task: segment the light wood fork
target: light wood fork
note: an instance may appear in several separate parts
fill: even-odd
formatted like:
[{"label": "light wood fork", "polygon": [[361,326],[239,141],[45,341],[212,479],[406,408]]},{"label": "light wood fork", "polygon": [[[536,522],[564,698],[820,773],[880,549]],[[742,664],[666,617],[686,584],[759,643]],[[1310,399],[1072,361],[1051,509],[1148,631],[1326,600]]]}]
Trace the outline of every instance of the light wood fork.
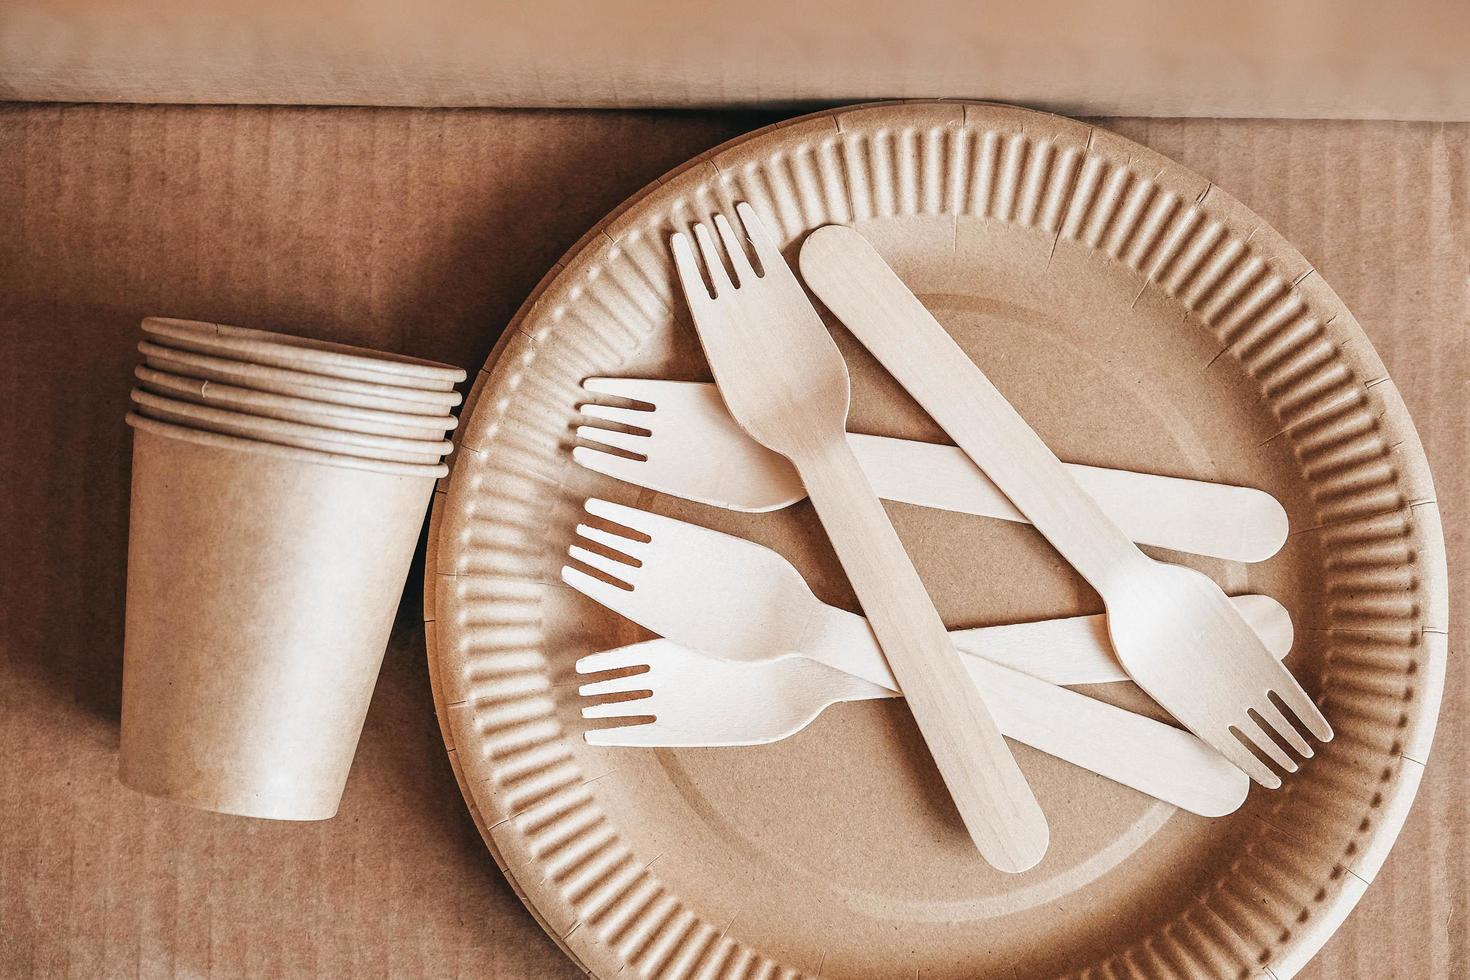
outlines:
[{"label": "light wood fork", "polygon": [[1317,739],[1330,740],[1333,732],[1325,717],[1285,667],[1273,658],[1213,581],[1198,571],[1153,560],[1141,552],[1083,490],[1031,428],[860,233],[835,224],[814,231],[801,247],[800,268],[809,287],[1103,598],[1115,652],[1134,680],[1180,721],[1261,784],[1275,789],[1282,781],[1262,757],[1293,773],[1299,765],[1277,739],[1309,758],[1314,750],[1285,714],[1291,711]]},{"label": "light wood fork", "polygon": [[[694,648],[733,659],[761,660],[797,653],[894,691],[899,687],[865,618],[819,600],[793,565],[777,552],[758,543],[692,523],[595,498],[585,501],[587,514],[635,532],[644,541],[581,522],[567,556],[602,575],[598,578],[572,565],[562,567],[562,581],[608,608],[658,634]],[[1087,685],[1129,680],[1109,643],[1105,615],[1091,615],[950,631],[950,641],[967,659],[980,657],[1057,685]],[[1290,650],[1294,633],[1289,612],[1269,596],[1247,595],[1230,599],[1278,660]],[[1175,654],[1184,660],[1189,652],[1180,648]]]},{"label": "light wood fork", "polygon": [[[611,727],[588,728],[583,738],[595,745],[649,747],[765,745],[801,731],[832,703],[899,696],[894,692],[799,655],[759,661],[721,659],[664,639],[589,655],[577,663],[579,673],[639,671],[585,684],[579,690],[586,697],[618,696],[618,700],[585,705],[583,718],[627,722]],[[1236,810],[1247,796],[1250,780],[1210,747],[1186,731],[977,658],[967,658],[966,667],[975,682],[991,691],[995,717],[1006,736],[1114,781],[1203,816],[1216,817]]]},{"label": "light wood fork", "polygon": [[[714,385],[656,379],[588,377],[582,386],[595,399],[578,406],[590,423],[578,426],[573,458],[586,468],[647,488],[728,509],[751,512],[772,511],[806,498],[805,490],[790,462],[751,439],[731,418]],[[1260,562],[1276,554],[1288,536],[1287,512],[1273,496],[1258,489],[1078,464],[1063,464],[1089,496],[1137,543],[1240,562]],[[1027,519],[958,447],[850,432],[848,439],[876,493],[883,499],[1022,523]],[[613,399],[629,400],[647,408],[607,403]]]},{"label": "light wood fork", "polygon": [[[846,440],[846,422],[850,396],[848,372],[842,355],[790,268],[748,204],[736,206],[747,238],[742,242],[724,215],[715,215],[714,224],[724,246],[724,255],[705,224],[693,226],[702,264],[686,234],[675,234],[671,241],[678,277],[713,374],[732,416],[755,441],[791,460],[878,639],[967,830],[983,857],[999,870],[1018,873],[1038,864],[1048,847],[1049,833],[1045,817],[982,697],[955,655],[943,624],[885,512]],[[756,271],[746,243],[761,267]]]}]

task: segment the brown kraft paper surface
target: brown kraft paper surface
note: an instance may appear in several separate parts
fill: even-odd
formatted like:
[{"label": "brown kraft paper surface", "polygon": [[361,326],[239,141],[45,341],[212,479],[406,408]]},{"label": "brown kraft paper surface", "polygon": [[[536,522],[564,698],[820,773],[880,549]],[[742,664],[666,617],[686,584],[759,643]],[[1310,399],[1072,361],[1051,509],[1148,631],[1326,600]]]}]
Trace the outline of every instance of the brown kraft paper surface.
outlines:
[{"label": "brown kraft paper surface", "polygon": [[[559,254],[630,192],[696,153],[768,120],[727,115],[13,106],[0,109],[0,207],[17,231],[0,245],[0,318],[8,380],[4,529],[8,551],[0,648],[0,968],[7,975],[470,975],[515,978],[577,975],[496,872],[454,782],[433,717],[416,600],[403,603],[339,817],[321,825],[282,825],[196,812],[138,796],[116,782],[130,432],[123,422],[140,317],[157,313],[283,330],[479,365],[502,326]],[[1450,555],[1453,619],[1466,607],[1460,572],[1465,554],[1467,315],[1463,233],[1468,133],[1462,126],[1115,119],[1104,124],[1207,175],[1257,211],[1308,257],[1363,324],[1411,411],[1433,469]],[[1453,917],[1465,904],[1470,847],[1463,824],[1467,751],[1461,640],[1452,633],[1447,691],[1432,758],[1400,840],[1357,910],[1300,977],[1458,977],[1470,969]]]}]

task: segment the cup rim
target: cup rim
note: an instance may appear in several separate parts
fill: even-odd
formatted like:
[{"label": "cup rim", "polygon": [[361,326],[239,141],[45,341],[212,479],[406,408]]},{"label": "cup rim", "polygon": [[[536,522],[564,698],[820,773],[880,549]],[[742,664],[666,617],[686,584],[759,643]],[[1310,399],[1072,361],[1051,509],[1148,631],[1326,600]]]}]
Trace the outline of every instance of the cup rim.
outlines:
[{"label": "cup rim", "polygon": [[[271,391],[266,384],[324,391],[321,401],[348,396],[385,403],[417,405],[433,408],[437,414],[447,415],[464,399],[459,391],[434,391],[381,385],[373,382],[342,378],[224,358],[165,346],[143,338],[136,347],[153,368],[184,377],[197,377],[188,371],[212,372],[221,377],[235,379],[225,382],[254,390]],[[169,365],[161,367],[154,361]]]},{"label": "cup rim", "polygon": [[[158,413],[170,416],[164,420],[188,427],[209,429],[241,438],[280,442],[291,440],[341,447],[341,454],[430,465],[453,450],[449,439],[437,442],[382,436],[287,421],[193,403],[135,388],[129,393],[135,412],[151,417]],[[422,458],[395,459],[402,456]]]},{"label": "cup rim", "polygon": [[394,387],[448,391],[468,376],[464,369],[407,355],[276,332],[201,321],[149,316],[142,321],[142,332],[162,345],[218,354],[255,363],[371,382]]},{"label": "cup rim", "polygon": [[130,411],[125,417],[126,424],[135,429],[159,436],[227,450],[247,452],[306,463],[339,467],[384,474],[437,480],[447,475],[450,469],[444,463],[432,464],[404,463],[338,454],[247,439],[210,431],[190,428],[147,417]]},{"label": "cup rim", "polygon": [[[184,398],[191,403],[252,414],[251,406],[264,410],[272,409],[325,419],[369,423],[415,429],[441,436],[458,425],[458,419],[454,415],[437,416],[415,415],[365,407],[326,402],[240,387],[221,382],[179,375],[142,364],[135,366],[134,376],[145,388],[162,397],[194,395],[198,399]],[[330,428],[344,428],[344,425],[318,423]],[[164,391],[152,391],[153,385]],[[396,438],[418,438],[413,436],[399,436]],[[268,419],[279,416],[262,415]]]}]

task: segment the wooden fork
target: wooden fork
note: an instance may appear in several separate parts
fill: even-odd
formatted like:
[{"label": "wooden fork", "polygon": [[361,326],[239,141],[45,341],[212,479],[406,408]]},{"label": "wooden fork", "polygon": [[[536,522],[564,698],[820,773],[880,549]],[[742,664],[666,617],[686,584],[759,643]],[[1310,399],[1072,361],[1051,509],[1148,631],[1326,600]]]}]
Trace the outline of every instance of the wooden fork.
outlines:
[{"label": "wooden fork", "polygon": [[[619,671],[621,676],[588,682],[578,689],[586,697],[617,695],[620,700],[585,705],[583,718],[626,722],[618,726],[589,728],[583,735],[589,744],[633,747],[765,745],[805,729],[826,707],[839,702],[894,697],[896,693],[799,655],[759,661],[724,659],[661,639],[584,656],[575,667],[580,674]],[[1209,818],[1235,811],[1246,798],[1250,779],[1189,732],[977,658],[967,658],[966,666],[974,682],[994,692],[995,717],[1008,737],[1166,802]]]},{"label": "wooden fork", "polygon": [[[598,578],[569,563],[561,569],[562,580],[577,591],[657,634],[726,659],[763,660],[798,653],[891,690],[899,688],[864,617],[822,602],[812,591],[798,570],[778,552],[752,541],[674,518],[592,497],[583,505],[590,516],[629,529],[645,541],[580,522],[567,553],[571,559],[602,574]],[[950,631],[951,644],[968,659],[980,657],[1057,685],[1077,686],[1129,680],[1109,643],[1105,615],[1091,615]],[[1289,612],[1269,596],[1247,595],[1230,599],[1278,660],[1292,647],[1294,632]],[[1179,648],[1175,656],[1188,657],[1188,651]]]},{"label": "wooden fork", "polygon": [[930,598],[847,441],[846,422],[850,396],[848,371],[839,349],[751,207],[743,202],[736,209],[760,267],[759,273],[726,217],[717,214],[713,222],[726,250],[723,258],[707,226],[695,224],[693,233],[703,259],[703,271],[686,234],[676,233],[671,242],[678,276],[711,368],[730,413],[752,438],[792,461],[875,633],[970,836],[985,859],[999,870],[1018,873],[1038,864],[1047,849],[1049,833],[1045,817],[978,690],[969,682]]},{"label": "wooden fork", "polygon": [[[652,379],[586,378],[582,387],[597,400],[580,404],[579,410],[590,422],[577,428],[573,459],[591,470],[654,490],[732,510],[751,512],[772,511],[804,499],[807,494],[789,461],[752,440],[731,417],[713,384]],[[1241,562],[1260,562],[1274,555],[1286,541],[1289,526],[1285,510],[1273,496],[1259,489],[1078,464],[1063,464],[1086,493],[1137,543]],[[1027,520],[960,448],[850,432],[848,439],[876,493],[883,499],[1015,522]],[[605,403],[613,397],[652,406],[645,409]],[[606,423],[642,430],[615,429]]]},{"label": "wooden fork", "polygon": [[1293,773],[1299,766],[1277,739],[1309,758],[1314,750],[1284,714],[1290,710],[1317,739],[1330,740],[1333,732],[1325,717],[1284,666],[1274,660],[1215,583],[1197,570],[1156,561],[1143,554],[1087,495],[1037,435],[865,239],[850,227],[831,225],[813,232],[803,245],[799,264],[809,287],[1104,599],[1114,651],[1135,681],[1186,726],[1263,786],[1280,787],[1281,779],[1255,752]]}]

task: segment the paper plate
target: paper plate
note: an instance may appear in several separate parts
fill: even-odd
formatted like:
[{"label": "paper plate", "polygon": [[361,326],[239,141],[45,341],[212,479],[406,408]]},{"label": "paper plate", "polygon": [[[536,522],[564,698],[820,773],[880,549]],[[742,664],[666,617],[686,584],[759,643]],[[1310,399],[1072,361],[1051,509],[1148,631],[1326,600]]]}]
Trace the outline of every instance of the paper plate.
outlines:
[{"label": "paper plate", "polygon": [[[1410,807],[1428,753],[1444,676],[1447,618],[1444,545],[1427,464],[1403,403],[1359,326],[1304,258],[1248,210],[1206,180],[1138,145],[1069,119],[999,106],[942,102],[890,104],[827,112],[769,128],[712,151],[647,189],[580,241],[522,309],[468,398],[452,469],[435,502],[426,603],[429,656],[445,740],[471,809],[496,860],[532,912],[581,967],[596,977],[959,977],[1290,976],[1321,946],[1373,880]],[[792,255],[807,231],[835,221],[860,227],[1064,460],[1263,487],[1286,506],[1294,532],[1279,555],[1251,566],[1162,554],[1205,570],[1232,593],[1270,593],[1293,611],[1299,642],[1287,662],[1322,703],[1338,735],[1277,792],[1255,789],[1240,812],[1215,821],[1192,816],[1022,746],[1015,751],[1051,821],[1052,849],[1035,870],[1013,877],[987,868],[970,845],[901,701],[837,705],[795,738],[764,747],[684,750],[602,749],[583,743],[574,660],[648,635],[560,584],[558,573],[584,498],[597,495],[734,532],[782,551],[828,602],[854,603],[808,506],[748,516],[683,502],[582,471],[569,459],[582,379],[595,375],[708,379],[670,264],[668,234],[740,199],[752,202]],[[947,623],[956,628],[1101,611],[1097,599],[1031,528],[894,504],[890,511]],[[853,431],[942,441],[933,424],[835,324],[854,374]],[[1089,691],[1143,711],[1151,706],[1129,685]]]}]

